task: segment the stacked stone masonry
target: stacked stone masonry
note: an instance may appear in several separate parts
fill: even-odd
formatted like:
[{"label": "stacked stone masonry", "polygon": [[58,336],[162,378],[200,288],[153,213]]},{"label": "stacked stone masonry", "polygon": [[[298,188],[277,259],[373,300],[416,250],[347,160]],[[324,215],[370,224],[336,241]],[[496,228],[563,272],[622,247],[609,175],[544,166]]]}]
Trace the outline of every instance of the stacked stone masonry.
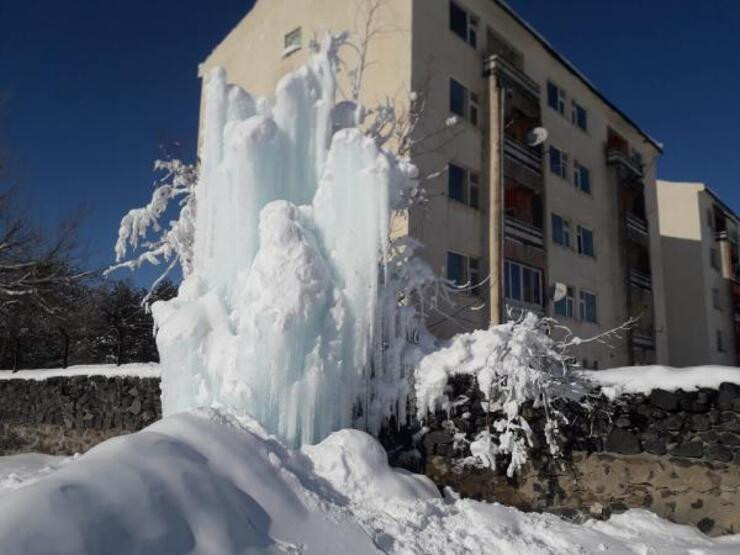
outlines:
[{"label": "stacked stone masonry", "polygon": [[[428,424],[429,431],[420,443],[421,467],[439,486],[450,486],[470,497],[512,504],[526,510],[545,510],[578,518],[602,517],[631,508],[645,508],[673,521],[693,525],[710,535],[740,532],[740,386],[724,382],[717,390],[705,389],[691,392],[654,390],[648,395],[624,395],[613,402],[600,395],[589,397],[591,408],[575,402],[558,403],[569,423],[562,429],[563,458],[553,459],[544,447],[544,419],[541,411],[525,406],[524,413],[533,428],[535,449],[531,463],[512,480],[500,471],[460,466],[459,461],[470,453],[466,448],[454,443],[451,430],[463,431],[470,440],[491,420],[481,406],[482,397],[476,384],[467,378],[456,378],[452,385],[450,395],[460,400],[450,414],[439,413]],[[399,452],[399,459],[409,455]]]},{"label": "stacked stone masonry", "polygon": [[39,381],[18,379],[0,380],[0,456],[31,451],[60,455],[69,455],[85,451],[96,444],[109,438],[142,429],[161,417],[161,408],[159,378],[88,376],[54,377]]}]

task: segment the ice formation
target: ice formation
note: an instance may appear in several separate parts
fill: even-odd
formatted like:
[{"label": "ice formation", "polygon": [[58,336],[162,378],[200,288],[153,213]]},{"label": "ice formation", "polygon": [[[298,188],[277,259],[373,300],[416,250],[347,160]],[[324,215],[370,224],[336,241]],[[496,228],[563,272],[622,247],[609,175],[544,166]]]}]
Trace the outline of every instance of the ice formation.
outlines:
[{"label": "ice formation", "polygon": [[415,168],[380,148],[356,127],[348,127],[347,106],[335,111],[337,48],[343,38],[327,35],[307,65],[283,78],[278,84],[273,105],[229,83],[222,68],[211,71],[205,87],[205,126],[200,179],[196,188],[196,221],[192,272],[184,280],[177,299],[151,307],[159,330],[156,338],[162,362],[163,411],[166,415],[200,406],[230,406],[251,413],[269,430],[293,444],[314,442],[341,428],[358,426],[377,433],[384,419],[394,415],[403,422],[410,388],[404,365],[409,324],[415,321],[410,307],[399,307],[398,299],[409,284],[393,261],[409,253],[391,246],[388,235],[391,211],[400,205],[415,176]]}]

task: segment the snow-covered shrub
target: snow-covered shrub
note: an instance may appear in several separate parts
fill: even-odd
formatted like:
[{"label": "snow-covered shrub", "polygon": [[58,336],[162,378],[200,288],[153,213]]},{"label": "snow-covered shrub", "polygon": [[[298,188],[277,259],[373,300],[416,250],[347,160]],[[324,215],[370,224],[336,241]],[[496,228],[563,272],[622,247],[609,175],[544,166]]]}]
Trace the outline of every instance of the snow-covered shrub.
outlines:
[{"label": "snow-covered shrub", "polygon": [[488,426],[479,432],[470,444],[471,462],[487,467],[495,467],[497,458],[508,458],[507,475],[511,477],[529,458],[528,454],[533,446],[532,428],[522,412],[523,405],[531,403],[534,408],[541,408],[545,419],[544,438],[553,457],[560,454],[558,439],[561,425],[566,421],[565,416],[552,404],[558,398],[579,398],[582,393],[582,387],[577,379],[568,372],[568,349],[582,342],[577,339],[556,342],[551,335],[552,328],[557,325],[555,321],[529,312],[504,324],[455,336],[447,347],[425,356],[418,365],[415,376],[415,387],[418,417],[423,421],[428,414],[441,409],[449,411],[452,405],[447,393],[450,377],[457,375],[468,375],[474,377],[486,401],[484,408],[493,418]]}]

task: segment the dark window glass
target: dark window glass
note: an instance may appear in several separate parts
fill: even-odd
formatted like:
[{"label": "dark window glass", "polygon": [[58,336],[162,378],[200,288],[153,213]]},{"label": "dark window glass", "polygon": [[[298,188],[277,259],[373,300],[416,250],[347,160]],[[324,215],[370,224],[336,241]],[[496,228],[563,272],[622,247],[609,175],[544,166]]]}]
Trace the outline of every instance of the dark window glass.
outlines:
[{"label": "dark window glass", "polygon": [[533,271],[527,268],[522,268],[523,276],[523,300],[526,302],[533,302],[532,281],[533,283],[532,272]]},{"label": "dark window glass", "polygon": [[561,175],[562,169],[561,170],[562,159],[561,152],[556,148],[551,146],[549,151],[550,155],[550,170],[554,173]]},{"label": "dark window glass", "polygon": [[548,105],[555,110],[559,110],[559,96],[558,87],[551,82],[548,81],[547,86],[547,93]]},{"label": "dark window glass", "polygon": [[553,241],[558,244],[564,245],[565,243],[564,235],[563,230],[563,219],[559,216],[555,214],[552,214],[552,233]]},{"label": "dark window glass", "polygon": [[467,32],[467,13],[454,2],[450,2],[450,30],[456,34],[464,40],[468,41]]},{"label": "dark window glass", "polygon": [[521,286],[521,267],[516,264],[510,264],[511,272],[511,299],[522,301]]},{"label": "dark window glass", "polygon": [[533,292],[532,301],[535,304],[540,305],[542,300],[541,297],[541,279],[539,271],[533,271],[532,274],[533,281],[532,286],[532,294]]},{"label": "dark window glass", "polygon": [[471,173],[470,176],[469,201],[469,205],[473,208],[478,209],[480,208],[479,203],[479,178],[478,174]]},{"label": "dark window glass", "polygon": [[449,197],[460,202],[465,202],[465,170],[453,164],[449,164],[448,173],[448,193]]},{"label": "dark window glass", "polygon": [[511,265],[507,260],[504,265],[504,280],[505,298],[511,298],[511,290],[510,267]]},{"label": "dark window glass", "polygon": [[580,128],[585,131],[587,130],[587,111],[583,107],[578,104],[575,104],[574,109],[574,123]]},{"label": "dark window glass", "polygon": [[465,280],[464,257],[459,254],[451,252],[447,252],[447,279],[458,285],[465,285]]},{"label": "dark window glass", "polygon": [[450,111],[464,118],[466,117],[466,101],[467,91],[465,87],[453,79],[450,79]]}]

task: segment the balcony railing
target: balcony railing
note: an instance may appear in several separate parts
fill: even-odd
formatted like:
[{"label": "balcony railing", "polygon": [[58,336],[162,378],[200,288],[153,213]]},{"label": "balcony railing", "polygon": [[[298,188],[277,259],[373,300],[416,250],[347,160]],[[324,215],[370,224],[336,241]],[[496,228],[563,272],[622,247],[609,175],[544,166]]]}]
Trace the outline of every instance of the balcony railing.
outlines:
[{"label": "balcony railing", "polygon": [[626,216],[626,222],[628,227],[640,233],[647,235],[648,233],[648,226],[646,221],[642,218],[627,211]]},{"label": "balcony railing", "polygon": [[499,55],[492,55],[487,58],[484,63],[484,69],[486,73],[491,72],[495,72],[518,85],[535,97],[539,99],[540,88],[538,83],[503,57]]},{"label": "balcony railing", "polygon": [[509,137],[504,137],[504,154],[515,161],[525,166],[538,174],[542,174],[542,154],[537,150],[532,149]]},{"label": "balcony railing", "polygon": [[505,235],[512,238],[541,248],[544,247],[543,230],[535,226],[508,216],[505,219]]},{"label": "balcony railing", "polygon": [[634,346],[637,346],[650,349],[655,349],[655,339],[653,335],[651,335],[635,331],[632,335],[632,342]]},{"label": "balcony railing", "polygon": [[606,151],[606,156],[607,164],[615,164],[620,165],[638,176],[643,176],[643,171],[642,164],[636,161],[626,152],[620,148],[607,146]]},{"label": "balcony railing", "polygon": [[648,290],[652,290],[652,286],[651,275],[646,273],[641,272],[637,270],[630,270],[629,275],[629,280],[631,285],[640,288]]}]

